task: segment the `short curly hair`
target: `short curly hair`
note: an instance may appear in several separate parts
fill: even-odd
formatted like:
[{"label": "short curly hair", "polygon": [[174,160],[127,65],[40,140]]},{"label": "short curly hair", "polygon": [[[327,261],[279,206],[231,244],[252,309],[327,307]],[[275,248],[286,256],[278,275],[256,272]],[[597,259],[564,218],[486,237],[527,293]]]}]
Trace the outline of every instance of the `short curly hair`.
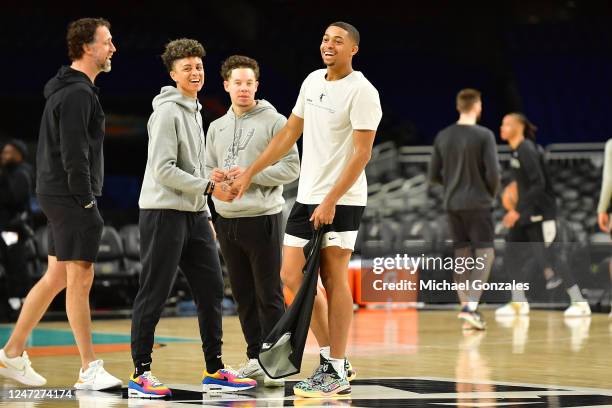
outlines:
[{"label": "short curly hair", "polygon": [[205,50],[202,44],[196,40],[184,38],[171,41],[165,46],[165,50],[161,57],[168,71],[169,72],[173,70],[174,61],[181,59],[191,57],[198,57],[202,59],[206,54]]},{"label": "short curly hair", "polygon": [[246,56],[238,55],[232,55],[225,60],[222,65],[220,71],[222,78],[226,81],[228,81],[231,75],[232,69],[243,68],[249,68],[254,71],[256,80],[259,80],[260,71],[259,66],[256,60]]},{"label": "short curly hair", "polygon": [[70,23],[69,22],[66,39],[67,41],[68,55],[71,61],[79,60],[83,56],[84,52],[83,45],[92,43],[95,39],[95,35],[96,31],[99,26],[105,26],[110,30],[111,25],[105,18],[82,18]]}]

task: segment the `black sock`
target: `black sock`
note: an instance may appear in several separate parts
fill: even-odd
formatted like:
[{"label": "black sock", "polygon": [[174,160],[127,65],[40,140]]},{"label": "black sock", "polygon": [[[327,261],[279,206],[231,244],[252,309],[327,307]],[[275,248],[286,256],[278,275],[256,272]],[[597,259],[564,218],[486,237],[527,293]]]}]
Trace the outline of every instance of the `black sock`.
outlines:
[{"label": "black sock", "polygon": [[136,363],[135,361],[135,367],[134,378],[145,373],[143,372],[149,371],[151,370],[150,366],[151,366],[152,361],[144,362],[137,361]]},{"label": "black sock", "polygon": [[224,368],[224,364],[222,360],[221,356],[215,357],[210,359],[206,359],[206,371],[210,374],[212,374],[219,370]]}]

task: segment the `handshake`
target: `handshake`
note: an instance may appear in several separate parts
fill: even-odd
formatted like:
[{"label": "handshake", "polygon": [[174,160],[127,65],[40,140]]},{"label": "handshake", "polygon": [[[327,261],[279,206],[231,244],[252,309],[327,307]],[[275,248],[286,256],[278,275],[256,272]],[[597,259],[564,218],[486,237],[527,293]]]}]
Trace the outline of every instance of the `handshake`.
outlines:
[{"label": "handshake", "polygon": [[215,183],[215,187],[212,193],[214,197],[222,201],[231,202],[236,198],[240,198],[242,191],[246,190],[246,189],[250,183],[250,176],[247,183],[243,183],[247,180],[242,180],[246,177],[240,177],[245,173],[245,169],[236,166],[228,170],[223,170],[216,168],[213,169],[209,179]]}]

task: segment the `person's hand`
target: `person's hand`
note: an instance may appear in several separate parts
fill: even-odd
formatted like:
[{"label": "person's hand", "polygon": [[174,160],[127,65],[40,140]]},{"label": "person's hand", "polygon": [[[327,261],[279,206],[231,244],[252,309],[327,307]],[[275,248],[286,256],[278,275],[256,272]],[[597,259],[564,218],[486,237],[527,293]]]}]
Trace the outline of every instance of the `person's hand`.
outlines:
[{"label": "person's hand", "polygon": [[511,210],[506,213],[506,214],[503,219],[503,225],[507,228],[512,228],[518,220],[520,218],[520,214],[516,211],[515,210]]},{"label": "person's hand", "polygon": [[210,180],[216,183],[221,183],[225,180],[227,175],[225,174],[227,173],[222,170],[217,168],[214,168],[210,176]]},{"label": "person's hand", "polygon": [[601,231],[604,232],[609,233],[610,231],[609,216],[607,212],[601,212],[603,213],[598,213],[598,224]]},{"label": "person's hand", "polygon": [[221,182],[223,183],[216,184],[214,189],[212,193],[213,197],[214,197],[222,201],[228,202],[232,202],[235,197],[236,199],[236,194],[231,187],[225,182]]},{"label": "person's hand", "polygon": [[251,184],[252,176],[248,169],[243,171],[243,173],[232,182],[232,189],[236,194],[237,199],[241,198],[248,189]]},{"label": "person's hand", "polygon": [[327,225],[332,223],[335,215],[335,210],[336,204],[323,199],[323,202],[316,207],[310,219],[313,224],[315,229],[319,229],[319,227],[323,225]]},{"label": "person's hand", "polygon": [[208,220],[212,231],[213,236],[213,240],[216,240],[217,238],[217,234],[212,220]]},{"label": "person's hand", "polygon": [[245,170],[241,167],[235,166],[230,169],[227,173],[226,177],[229,182],[229,184],[232,184],[234,180],[244,173]]}]

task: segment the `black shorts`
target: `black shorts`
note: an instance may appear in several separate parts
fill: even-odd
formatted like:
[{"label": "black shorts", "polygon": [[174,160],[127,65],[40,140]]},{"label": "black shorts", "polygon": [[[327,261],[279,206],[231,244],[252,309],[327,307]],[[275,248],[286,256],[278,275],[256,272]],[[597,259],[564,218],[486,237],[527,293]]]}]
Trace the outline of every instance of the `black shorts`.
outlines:
[{"label": "black shorts", "polygon": [[57,257],[57,261],[82,261],[95,262],[97,256],[103,229],[103,221],[96,205],[88,209],[82,207],[74,196],[45,195],[38,194],[38,203],[48,219],[48,254]]},{"label": "black shorts", "polygon": [[[365,206],[337,205],[334,218],[330,228],[330,232],[323,235],[322,248],[330,246],[338,246],[344,249],[348,249],[353,250]],[[303,204],[296,201],[292,208],[289,216],[287,222],[284,240],[284,245],[294,247],[304,247],[313,236],[313,228],[310,218],[318,204]]]},{"label": "black shorts", "polygon": [[457,249],[469,246],[473,248],[489,248],[493,247],[494,237],[494,227],[491,209],[480,209],[478,210],[469,210],[447,211],[450,233],[454,244]]}]

